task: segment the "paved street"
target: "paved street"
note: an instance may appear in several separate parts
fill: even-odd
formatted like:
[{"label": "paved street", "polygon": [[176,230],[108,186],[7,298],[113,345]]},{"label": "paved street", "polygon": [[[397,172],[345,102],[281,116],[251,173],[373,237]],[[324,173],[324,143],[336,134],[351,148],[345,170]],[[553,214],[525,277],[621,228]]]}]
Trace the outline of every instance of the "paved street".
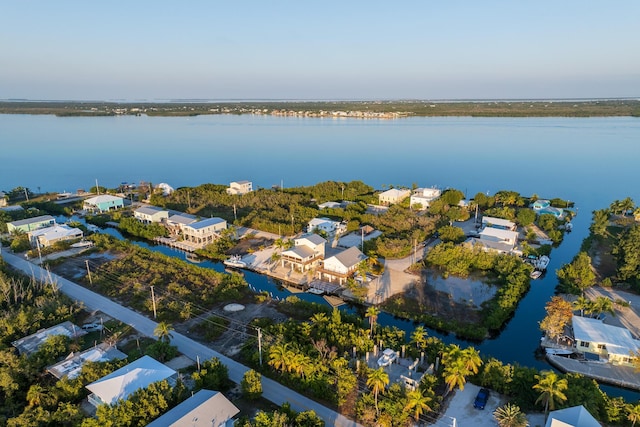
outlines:
[{"label": "paved street", "polygon": [[[98,310],[129,325],[142,334],[152,337],[157,323],[134,311],[118,304],[102,296],[61,277],[53,274],[19,257],[9,253],[3,247],[1,254],[5,261],[10,265],[39,280],[53,280],[62,292],[74,300],[81,301],[89,311]],[[263,376],[262,380],[263,388],[263,397],[278,405],[289,402],[294,410],[299,411],[312,410],[325,421],[327,426],[352,427],[361,425],[285,387],[278,383]],[[173,332],[172,344],[178,347],[180,352],[194,361],[199,357],[201,361],[216,357],[220,359],[228,368],[230,379],[239,384],[244,374],[249,368],[181,334]]]}]

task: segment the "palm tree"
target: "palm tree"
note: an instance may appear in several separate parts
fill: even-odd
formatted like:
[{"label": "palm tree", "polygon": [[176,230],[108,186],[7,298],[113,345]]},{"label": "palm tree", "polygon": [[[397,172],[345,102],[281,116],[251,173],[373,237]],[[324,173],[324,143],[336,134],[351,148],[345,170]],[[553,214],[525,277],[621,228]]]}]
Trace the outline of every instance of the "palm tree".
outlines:
[{"label": "palm tree", "polygon": [[418,349],[424,349],[426,346],[427,331],[425,329],[422,325],[416,327],[411,336],[411,343],[414,343]]},{"label": "palm tree", "polygon": [[420,389],[416,389],[407,393],[407,403],[404,408],[405,411],[413,411],[413,415],[416,422],[417,422],[420,416],[425,412],[430,412],[433,410],[429,405],[432,399],[428,396],[423,395]]},{"label": "palm tree", "polygon": [[48,397],[45,389],[41,385],[35,384],[31,385],[26,395],[27,403],[28,401],[29,406],[39,406],[45,403]]},{"label": "palm tree", "polygon": [[582,318],[584,315],[585,311],[589,312],[591,310],[592,306],[592,302],[587,298],[584,295],[580,295],[573,303],[573,308],[576,310],[580,310],[581,316]]},{"label": "palm tree", "polygon": [[493,414],[494,418],[500,427],[527,427],[527,420],[525,414],[521,412],[519,406],[509,403],[495,410]]},{"label": "palm tree", "polygon": [[477,374],[480,366],[482,365],[482,360],[480,356],[478,351],[473,347],[469,347],[462,351],[462,359],[465,365],[465,368],[474,374]]},{"label": "palm tree", "polygon": [[382,367],[378,368],[380,369],[370,371],[367,379],[366,384],[372,391],[374,393],[375,405],[377,415],[379,415],[378,402],[378,396],[379,392],[383,390],[389,383],[389,377]]},{"label": "palm tree", "polygon": [[555,406],[556,400],[563,402],[567,400],[566,396],[563,392],[569,387],[566,379],[560,379],[556,373],[552,371],[542,371],[542,375],[535,375],[535,377],[539,382],[532,387],[541,393],[535,403],[544,402],[545,408],[545,420],[549,409],[554,410]]},{"label": "palm tree", "polygon": [[615,315],[614,306],[613,308],[613,303],[610,298],[602,296],[598,296],[593,303],[592,313],[600,314],[606,312],[611,313],[609,314]]},{"label": "palm tree", "polygon": [[448,362],[444,369],[444,378],[447,385],[447,390],[445,395],[458,386],[462,391],[466,382],[466,378],[471,372],[466,368],[465,364],[462,359],[459,358]]},{"label": "palm tree", "polygon": [[171,332],[175,330],[172,325],[163,321],[163,322],[158,323],[154,331],[154,336],[158,337],[159,340],[168,344],[173,336]]},{"label": "palm tree", "polygon": [[285,343],[283,344],[276,344],[272,346],[269,351],[269,363],[273,368],[282,373],[289,371],[291,363],[291,359],[293,358],[293,352],[288,348],[289,344]]},{"label": "palm tree", "polygon": [[373,306],[371,306],[366,310],[365,317],[369,318],[370,328],[371,335],[373,335],[373,331],[380,311],[377,307]]},{"label": "palm tree", "polygon": [[627,419],[632,422],[632,427],[634,427],[636,422],[640,420],[640,404],[633,406],[629,408],[628,412]]}]

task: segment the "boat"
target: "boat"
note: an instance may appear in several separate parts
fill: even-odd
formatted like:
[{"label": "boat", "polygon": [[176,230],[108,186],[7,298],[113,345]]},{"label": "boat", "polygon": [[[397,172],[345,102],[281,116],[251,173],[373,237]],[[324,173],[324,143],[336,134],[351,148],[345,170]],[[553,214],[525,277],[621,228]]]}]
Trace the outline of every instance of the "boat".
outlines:
[{"label": "boat", "polygon": [[237,268],[246,268],[247,264],[243,261],[242,262],[242,257],[239,255],[233,255],[228,259],[224,261],[223,260],[223,264],[228,267]]},{"label": "boat", "polygon": [[565,224],[565,229],[567,232],[571,232],[573,227],[573,224],[570,222],[569,222]]},{"label": "boat", "polygon": [[323,295],[325,292],[323,290],[316,288],[310,288],[306,291],[309,293],[317,295]]},{"label": "boat", "polygon": [[550,261],[549,257],[545,255],[541,255],[535,262],[534,260],[534,267],[538,270],[543,271],[547,268]]},{"label": "boat", "polygon": [[82,240],[71,245],[72,248],[80,248],[91,247],[95,244],[92,241]]},{"label": "boat", "polygon": [[545,351],[547,355],[554,355],[567,356],[573,354],[574,352],[573,350],[556,348],[545,348]]},{"label": "boat", "polygon": [[535,270],[531,272],[530,277],[534,280],[539,278],[543,273],[541,271]]},{"label": "boat", "polygon": [[194,263],[200,263],[204,260],[203,259],[194,254],[190,253],[187,253],[185,257],[187,261]]}]

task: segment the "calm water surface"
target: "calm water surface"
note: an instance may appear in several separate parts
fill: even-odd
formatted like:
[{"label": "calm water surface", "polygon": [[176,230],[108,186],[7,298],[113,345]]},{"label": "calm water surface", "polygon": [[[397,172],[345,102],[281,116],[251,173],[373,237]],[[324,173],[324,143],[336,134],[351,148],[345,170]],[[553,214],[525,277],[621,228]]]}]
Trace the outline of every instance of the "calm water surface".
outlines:
[{"label": "calm water surface", "polygon": [[[465,191],[470,197],[479,192],[495,192],[503,189],[514,190],[526,196],[559,197],[575,201],[579,213],[574,222],[574,230],[552,254],[548,275],[532,283],[532,289],[521,302],[516,314],[498,337],[476,345],[483,354],[493,355],[504,361],[542,368],[549,366],[534,357],[540,335],[538,323],[544,315],[544,305],[553,293],[557,280],[554,272],[576,254],[583,238],[587,235],[591,211],[606,207],[614,200],[629,196],[640,203],[636,169],[640,156],[640,118],[415,118],[396,120],[309,119],[254,116],[206,116],[187,118],[114,117],[88,118],[59,118],[51,116],[0,115],[0,191],[22,186],[41,191],[72,191],[93,186],[97,178],[102,186],[115,187],[122,182],[166,182],[175,187],[249,179],[256,187],[268,187],[283,181],[285,186],[311,185],[326,180],[361,180],[377,188],[387,184],[452,187]],[[282,297],[288,294],[274,282],[258,274],[246,273],[247,282]],[[379,321],[413,331],[415,324],[382,314]],[[637,400],[639,395],[605,386],[606,392]],[[167,254],[185,256],[169,248],[153,247]],[[221,264],[206,262],[199,265],[220,270]],[[449,342],[467,343],[432,332]]]}]

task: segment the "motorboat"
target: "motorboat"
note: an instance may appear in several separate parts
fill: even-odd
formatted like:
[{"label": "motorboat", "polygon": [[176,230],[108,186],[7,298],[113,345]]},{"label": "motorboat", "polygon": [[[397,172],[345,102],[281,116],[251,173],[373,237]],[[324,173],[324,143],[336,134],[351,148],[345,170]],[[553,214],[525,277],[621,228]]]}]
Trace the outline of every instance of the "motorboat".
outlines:
[{"label": "motorboat", "polygon": [[237,268],[246,268],[247,264],[243,261],[242,262],[242,257],[239,255],[233,255],[228,259],[224,261],[223,260],[223,264],[228,267]]},{"label": "motorboat", "polygon": [[544,271],[548,267],[550,260],[549,256],[543,255],[538,258],[538,259],[534,261],[534,266],[537,270]]},{"label": "motorboat", "polygon": [[91,247],[95,244],[92,241],[82,240],[81,241],[74,243],[70,246],[73,248],[82,248]]},{"label": "motorboat", "polygon": [[538,270],[535,270],[531,272],[530,277],[534,280],[539,278],[543,274],[542,272]]}]

